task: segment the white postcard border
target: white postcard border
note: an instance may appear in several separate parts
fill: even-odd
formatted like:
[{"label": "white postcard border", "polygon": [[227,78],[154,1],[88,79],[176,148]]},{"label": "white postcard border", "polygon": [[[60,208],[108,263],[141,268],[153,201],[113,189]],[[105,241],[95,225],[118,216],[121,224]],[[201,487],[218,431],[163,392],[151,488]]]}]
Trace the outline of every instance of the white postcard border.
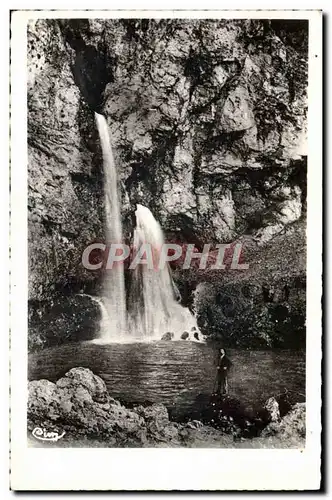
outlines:
[{"label": "white postcard border", "polygon": [[[17,11],[12,14],[11,105],[11,211],[11,245],[12,249],[11,278],[11,441],[12,455],[11,488],[17,490],[230,490],[306,490],[319,488],[320,468],[321,348],[322,236],[322,16],[320,11],[142,11]],[[27,19],[42,17],[170,17],[276,18],[309,19],[309,135],[308,192],[307,303],[307,435],[306,446],[304,450],[186,449],[46,449],[28,448],[26,429],[27,369],[27,174],[26,27]]]}]

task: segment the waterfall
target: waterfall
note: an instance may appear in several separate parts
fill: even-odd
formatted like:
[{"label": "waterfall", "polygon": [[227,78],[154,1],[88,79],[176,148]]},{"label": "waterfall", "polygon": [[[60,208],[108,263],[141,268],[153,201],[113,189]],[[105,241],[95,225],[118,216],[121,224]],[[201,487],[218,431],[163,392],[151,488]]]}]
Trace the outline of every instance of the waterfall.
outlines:
[{"label": "waterfall", "polygon": [[[173,333],[175,340],[179,340],[184,332],[188,332],[188,340],[202,340],[195,318],[188,309],[180,305],[177,300],[176,291],[168,265],[162,269],[154,268],[150,270],[146,264],[139,264],[132,272],[132,284],[130,296],[131,309],[129,315],[129,329],[132,334],[149,340],[160,340],[163,335],[168,332]],[[138,204],[136,212],[136,227],[134,233],[134,253],[138,251],[142,244],[147,243],[157,254],[164,243],[164,237],[161,227],[148,208]],[[196,338],[193,336],[196,331]]]},{"label": "waterfall", "polygon": [[[128,342],[136,340],[160,340],[164,334],[171,333],[174,339],[178,340],[184,332],[189,332],[185,339],[197,341],[202,340],[194,315],[186,308],[180,305],[178,301],[179,293],[173,281],[168,264],[162,269],[149,269],[147,265],[141,264],[131,271],[131,284],[129,296],[129,312],[127,321],[125,281],[124,276],[124,263],[116,262],[111,269],[105,269],[103,299],[97,299],[102,309],[102,318],[99,342]],[[118,191],[117,172],[113,156],[109,130],[105,117],[95,113],[95,117],[100,139],[103,154],[105,203],[106,213],[106,245],[113,243],[122,243],[122,230],[120,196]],[[163,231],[149,209],[141,205],[137,205],[133,247],[134,251],[138,251],[142,244],[147,243],[158,253],[164,242]]]},{"label": "waterfall", "polygon": [[[113,243],[122,243],[122,228],[120,202],[118,189],[117,174],[114,160],[107,122],[104,116],[95,113],[95,117],[101,144],[103,156],[104,178],[104,188],[106,215],[106,245]],[[116,263],[112,268],[105,271],[104,286],[105,305],[108,316],[108,328],[102,328],[101,335],[103,341],[119,340],[127,332],[126,323],[126,307],[125,294],[124,271],[123,263]]]}]

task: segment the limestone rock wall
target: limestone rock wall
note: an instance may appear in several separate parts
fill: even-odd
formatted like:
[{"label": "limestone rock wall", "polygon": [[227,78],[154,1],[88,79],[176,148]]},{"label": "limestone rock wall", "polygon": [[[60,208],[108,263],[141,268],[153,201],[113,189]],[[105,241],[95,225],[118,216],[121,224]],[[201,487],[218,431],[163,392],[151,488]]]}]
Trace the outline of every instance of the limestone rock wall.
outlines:
[{"label": "limestone rock wall", "polygon": [[81,254],[86,245],[95,239],[103,239],[103,226],[102,167],[93,112],[86,103],[79,89],[75,83],[66,46],[57,23],[52,20],[39,20],[29,25],[28,38],[28,215],[29,239],[29,295],[31,299],[45,299],[58,290],[73,287],[78,290],[85,284],[96,277],[86,271],[81,264]]}]

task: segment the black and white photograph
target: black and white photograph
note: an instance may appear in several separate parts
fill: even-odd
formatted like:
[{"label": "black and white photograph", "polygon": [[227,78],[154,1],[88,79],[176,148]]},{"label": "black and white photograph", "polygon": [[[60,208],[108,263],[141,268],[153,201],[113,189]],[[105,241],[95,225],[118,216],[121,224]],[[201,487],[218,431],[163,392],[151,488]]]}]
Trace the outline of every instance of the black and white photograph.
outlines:
[{"label": "black and white photograph", "polygon": [[[26,416],[24,433],[27,448],[48,452],[65,449],[160,448],[261,450],[292,449],[302,453],[307,445],[307,399],[309,330],[308,325],[308,224],[310,168],[320,172],[321,164],[308,161],[309,69],[310,15],[296,16],[265,15],[207,16],[152,16],[138,11],[129,16],[96,16],[90,11],[74,15],[26,15],[26,67],[21,69],[26,78],[27,125],[26,215],[27,219],[26,348]],[[319,350],[320,324],[315,337]]]}]

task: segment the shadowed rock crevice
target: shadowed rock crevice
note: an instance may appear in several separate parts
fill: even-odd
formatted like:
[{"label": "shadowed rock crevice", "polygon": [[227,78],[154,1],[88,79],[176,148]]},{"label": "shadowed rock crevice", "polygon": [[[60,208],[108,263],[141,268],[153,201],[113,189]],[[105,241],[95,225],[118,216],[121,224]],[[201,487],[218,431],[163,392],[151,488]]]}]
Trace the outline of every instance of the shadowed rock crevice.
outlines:
[{"label": "shadowed rock crevice", "polygon": [[103,101],[103,93],[107,84],[114,80],[107,57],[105,43],[98,43],[98,48],[92,45],[88,45],[82,37],[82,33],[89,35],[89,24],[88,20],[73,19],[68,21],[59,21],[61,30],[65,40],[74,51],[75,55],[72,64],[72,69],[74,80],[86,102],[92,110],[101,113]]}]

